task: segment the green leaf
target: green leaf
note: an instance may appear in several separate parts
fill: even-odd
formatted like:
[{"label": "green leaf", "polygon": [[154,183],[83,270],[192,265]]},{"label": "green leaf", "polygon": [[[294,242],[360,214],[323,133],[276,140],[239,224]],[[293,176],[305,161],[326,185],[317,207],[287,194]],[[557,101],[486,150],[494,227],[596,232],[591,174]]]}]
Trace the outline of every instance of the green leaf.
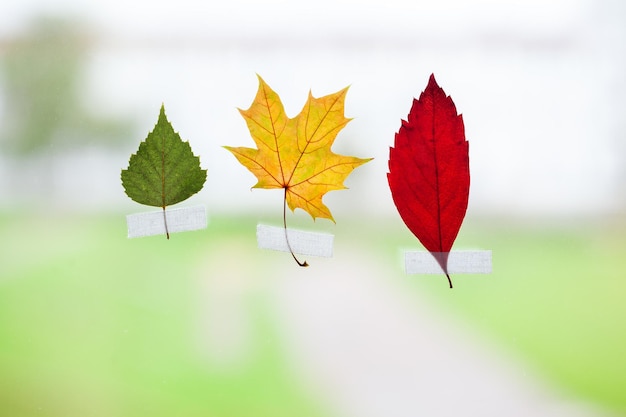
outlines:
[{"label": "green leaf", "polygon": [[202,189],[208,172],[200,168],[199,157],[194,155],[188,142],[183,142],[178,133],[176,133],[166,116],[164,106],[162,106],[156,127],[148,135],[145,141],[141,142],[137,153],[131,155],[128,168],[121,171],[121,180],[126,193],[131,199],[141,204],[164,208],[185,200]]}]

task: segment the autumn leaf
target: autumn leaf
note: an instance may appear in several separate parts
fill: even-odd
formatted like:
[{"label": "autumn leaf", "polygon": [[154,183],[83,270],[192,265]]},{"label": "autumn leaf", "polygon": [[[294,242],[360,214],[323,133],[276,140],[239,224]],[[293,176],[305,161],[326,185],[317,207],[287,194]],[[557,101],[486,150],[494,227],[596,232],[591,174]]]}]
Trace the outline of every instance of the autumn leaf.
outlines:
[{"label": "autumn leaf", "polygon": [[292,211],[299,207],[309,213],[313,218],[325,218],[335,221],[328,207],[321,200],[328,191],[345,189],[343,182],[355,168],[371,160],[336,154],[330,151],[338,133],[350,120],[344,117],[344,105],[347,88],[323,97],[315,98],[310,93],[302,111],[294,118],[288,118],[279,96],[258,76],[259,86],[257,94],[249,109],[240,111],[246,122],[257,149],[242,147],[225,147],[247,168],[256,176],[258,181],[253,188],[284,189],[283,219],[286,230],[285,203]]},{"label": "autumn leaf", "polygon": [[461,225],[467,209],[470,183],[468,143],[465,139],[463,118],[458,113],[452,100],[437,83],[431,74],[427,87],[418,100],[414,99],[407,121],[403,120],[399,131],[395,137],[394,147],[390,148],[388,181],[394,202],[403,221],[424,246],[437,259],[448,279],[451,289],[452,283],[447,268],[448,256]]},{"label": "autumn leaf", "polygon": [[185,200],[202,189],[208,172],[200,168],[199,157],[194,155],[188,142],[183,142],[178,133],[176,133],[166,116],[164,106],[160,110],[158,121],[153,130],[148,135],[145,141],[141,142],[137,153],[131,155],[128,168],[121,171],[121,180],[126,193],[131,199],[141,204],[163,208],[166,234],[169,240],[169,234],[165,213],[166,207]]}]

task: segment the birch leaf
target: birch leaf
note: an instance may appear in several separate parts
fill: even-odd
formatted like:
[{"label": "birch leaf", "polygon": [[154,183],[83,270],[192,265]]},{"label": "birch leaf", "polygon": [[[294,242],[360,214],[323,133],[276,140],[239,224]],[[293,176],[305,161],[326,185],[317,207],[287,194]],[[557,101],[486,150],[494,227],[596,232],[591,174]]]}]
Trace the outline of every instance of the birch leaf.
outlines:
[{"label": "birch leaf", "polygon": [[145,205],[164,208],[185,200],[202,189],[206,180],[207,170],[201,170],[199,157],[194,155],[188,142],[183,142],[166,117],[163,105],[160,110],[157,124],[144,141],[140,143],[138,151],[130,157],[128,168],[121,171],[121,180],[126,193],[132,200]]}]

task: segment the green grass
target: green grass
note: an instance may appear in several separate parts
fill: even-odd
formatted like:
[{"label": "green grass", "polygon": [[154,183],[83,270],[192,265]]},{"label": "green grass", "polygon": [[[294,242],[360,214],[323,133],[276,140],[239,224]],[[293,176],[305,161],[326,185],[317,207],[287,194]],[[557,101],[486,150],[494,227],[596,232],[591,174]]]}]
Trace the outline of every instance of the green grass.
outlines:
[{"label": "green grass", "polygon": [[[13,417],[48,416],[53,417],[114,416],[249,417],[327,416],[323,402],[310,396],[288,364],[271,307],[261,274],[250,277],[243,307],[250,324],[250,351],[238,367],[222,367],[207,359],[199,335],[199,312],[210,302],[204,299],[207,279],[236,279],[237,267],[267,272],[278,255],[257,250],[254,232],[255,220],[215,218],[206,231],[174,234],[169,242],[163,236],[127,240],[123,216],[43,216],[0,214],[0,414]],[[515,352],[537,367],[547,378],[576,396],[626,414],[626,279],[626,242],[621,228],[582,227],[564,228],[531,228],[499,223],[465,225],[456,246],[493,249],[494,274],[453,276],[455,289],[448,289],[445,277],[403,276],[398,260],[401,249],[421,247],[399,221],[387,224],[344,221],[334,228],[338,257],[342,246],[351,245],[365,252],[365,262],[380,262],[407,281],[416,293],[426,294],[498,343]]]},{"label": "green grass", "polygon": [[[252,321],[251,352],[243,365],[235,369],[225,369],[208,364],[198,343],[197,310],[203,299],[197,292],[204,279],[201,266],[211,262],[228,261],[210,256],[216,247],[231,240],[242,240],[236,224],[213,227],[210,233],[187,233],[173,235],[170,241],[158,237],[135,240],[126,240],[124,218],[5,217],[1,220],[0,235],[4,248],[0,260],[0,414],[15,417],[40,416],[243,416],[320,416],[321,409],[295,382],[283,359],[282,348],[269,312],[268,301],[262,292],[253,292],[247,297],[246,316]],[[246,237],[255,245],[254,235]]]}]

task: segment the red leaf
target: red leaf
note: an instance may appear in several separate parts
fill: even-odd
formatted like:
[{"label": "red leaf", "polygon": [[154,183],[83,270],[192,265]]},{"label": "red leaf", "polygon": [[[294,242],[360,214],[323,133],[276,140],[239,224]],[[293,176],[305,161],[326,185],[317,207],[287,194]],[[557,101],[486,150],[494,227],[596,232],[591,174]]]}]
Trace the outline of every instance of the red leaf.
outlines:
[{"label": "red leaf", "polygon": [[407,121],[403,120],[399,131],[396,135],[394,146],[390,150],[388,181],[394,202],[403,221],[424,246],[437,260],[445,273],[452,289],[452,284],[447,269],[448,255],[462,223],[467,208],[470,184],[468,143],[465,139],[463,119],[457,112],[452,100],[438,85],[431,74],[427,87],[418,100],[414,99]]}]

